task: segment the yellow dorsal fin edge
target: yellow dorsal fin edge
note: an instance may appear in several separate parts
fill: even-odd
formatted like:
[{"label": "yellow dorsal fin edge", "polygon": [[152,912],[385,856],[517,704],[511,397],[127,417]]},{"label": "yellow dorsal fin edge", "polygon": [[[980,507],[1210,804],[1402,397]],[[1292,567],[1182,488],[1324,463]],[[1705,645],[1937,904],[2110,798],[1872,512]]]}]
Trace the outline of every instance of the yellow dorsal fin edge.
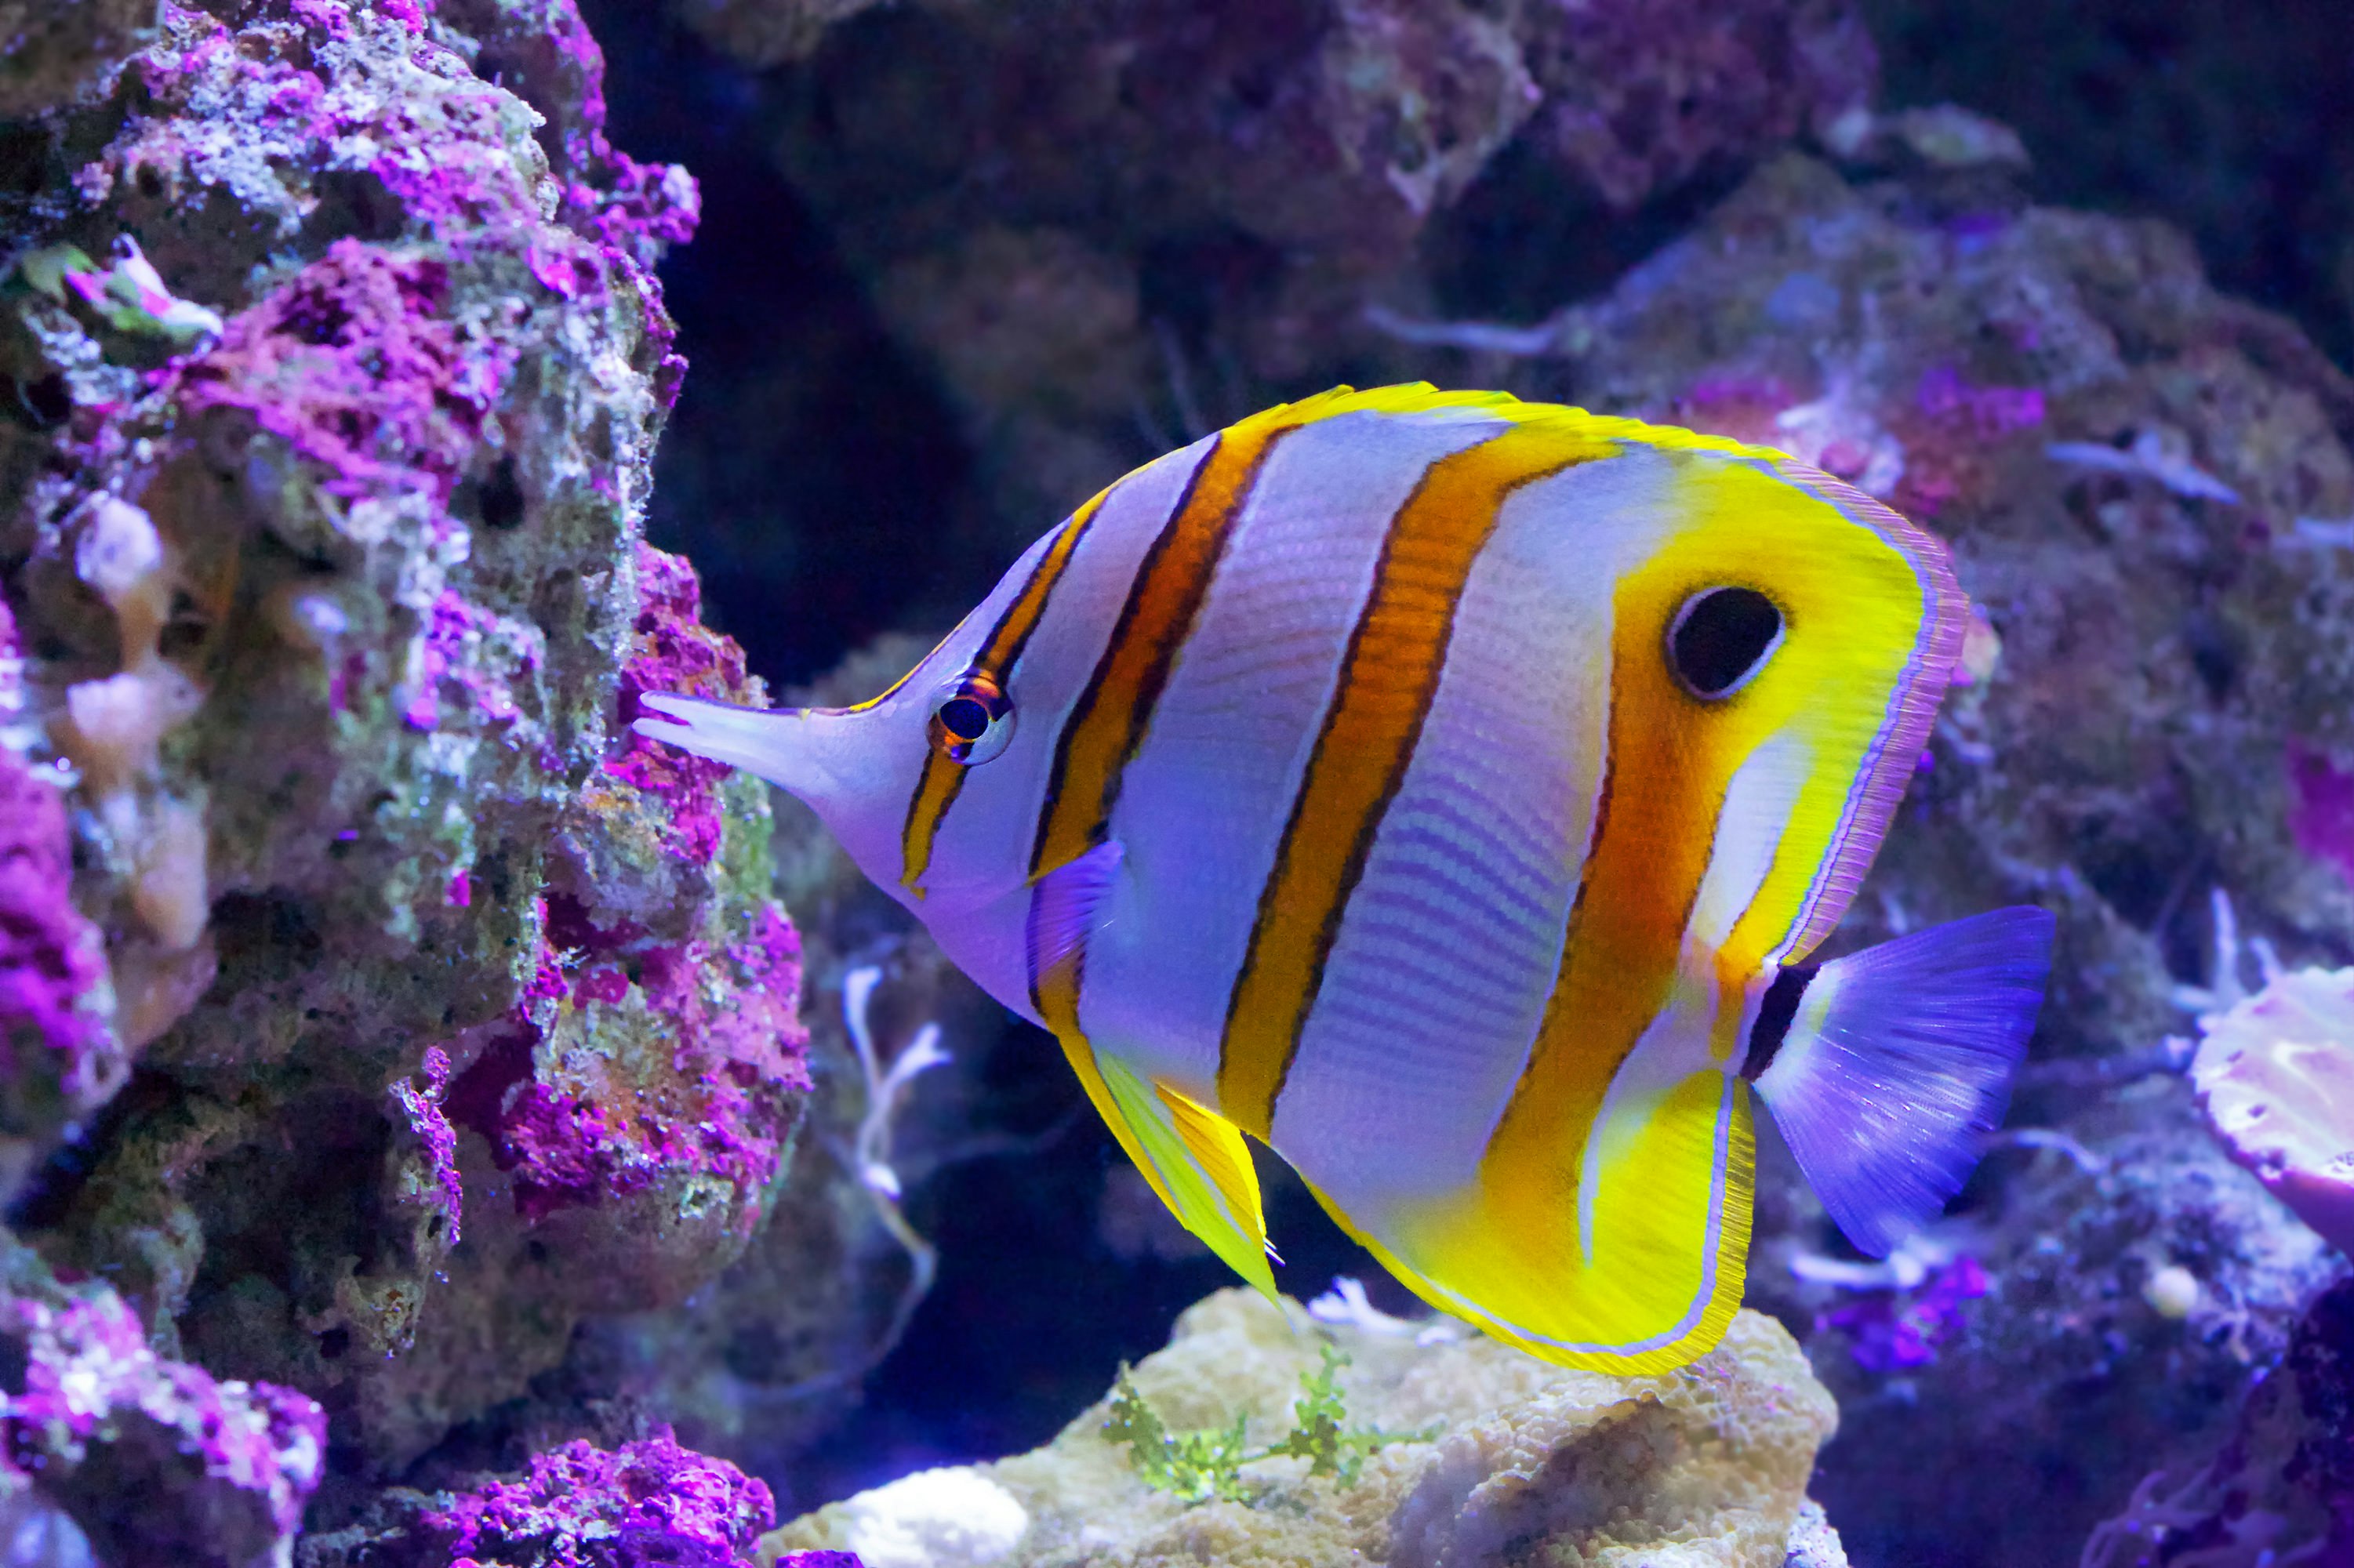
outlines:
[{"label": "yellow dorsal fin edge", "polygon": [[1428,383],[1412,383],[1362,389],[1342,386],[1265,412],[1258,418],[1280,418],[1287,423],[1305,423],[1358,412],[1411,415],[1460,411],[1522,424],[1557,424],[1578,437],[1629,442],[1662,450],[1714,451],[1770,462],[1791,461],[1788,454],[1777,449],[1617,416],[1597,415],[1573,406],[1523,401],[1503,391],[1441,390]]}]

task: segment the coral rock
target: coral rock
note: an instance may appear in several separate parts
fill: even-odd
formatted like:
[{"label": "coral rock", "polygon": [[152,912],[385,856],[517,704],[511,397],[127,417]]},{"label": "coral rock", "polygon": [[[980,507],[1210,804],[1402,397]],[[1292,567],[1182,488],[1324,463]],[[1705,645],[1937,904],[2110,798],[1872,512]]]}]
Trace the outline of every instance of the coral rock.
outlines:
[{"label": "coral rock", "polygon": [[[2181,1467],[2213,1451],[2243,1392],[2282,1354],[2306,1304],[2343,1269],[2342,1260],[2230,1159],[2201,1125],[2184,1085],[2171,1077],[2147,1079],[2070,1123],[2073,1148],[1991,1157],[1988,1181],[2001,1184],[1962,1232],[1973,1248],[1911,1290],[1802,1306],[1788,1273],[1792,1242],[1771,1235],[1753,1259],[1749,1297],[1786,1313],[1814,1308],[1819,1327],[1807,1346],[1819,1372],[1841,1401],[1842,1434],[1824,1450],[1815,1489],[1861,1561],[1914,1561],[1931,1542],[1980,1541],[1962,1563],[2063,1561],[2147,1469]],[[1914,1490],[1923,1467],[1970,1465],[1971,1488]],[[2036,1510],[2003,1509],[1998,1498],[2039,1495]],[[2071,1477],[2065,1499],[2049,1494],[2052,1475]]]},{"label": "coral rock", "polygon": [[55,108],[95,89],[129,55],[155,17],[154,0],[95,0],[91,3],[60,6],[36,0],[0,0],[0,121],[21,119]]},{"label": "coral rock", "polygon": [[689,21],[748,59],[811,57],[774,79],[783,170],[872,290],[894,332],[938,369],[976,440],[1009,546],[1123,471],[1353,361],[1373,344],[1360,317],[1366,295],[1414,289],[1416,242],[1499,166],[1515,163],[1543,207],[1608,212],[1719,166],[1741,166],[1867,101],[1876,67],[1869,40],[1845,0],[1725,0],[1493,6],[1454,0],[1257,0],[1072,8],[1039,0],[986,6],[929,4],[875,8],[832,0],[678,0]]},{"label": "coral rock", "polygon": [[[916,1501],[968,1490],[1004,1495],[1029,1526],[1012,1544],[972,1530],[952,1549],[940,1531],[921,1538],[941,1568],[1096,1562],[1140,1565],[1213,1562],[1260,1568],[1348,1562],[1413,1565],[1553,1559],[1600,1563],[1705,1563],[1781,1568],[1790,1550],[1816,1449],[1837,1424],[1834,1407],[1780,1326],[1756,1313],[1741,1313],[1718,1349],[1673,1374],[1624,1379],[1564,1371],[1486,1340],[1455,1337],[1425,1346],[1401,1325],[1328,1327],[1237,1288],[1212,1297],[1182,1316],[1171,1345],[1136,1368],[1134,1384],[1172,1430],[1224,1428],[1240,1414],[1254,1443],[1288,1429],[1299,1384],[1329,1333],[1352,1359],[1337,1378],[1350,1422],[1404,1436],[1368,1457],[1353,1486],[1310,1475],[1307,1459],[1263,1459],[1242,1472],[1250,1500],[1188,1504],[1149,1487],[1103,1432],[1108,1401],[1077,1417],[1049,1447],[991,1465],[918,1475],[799,1519],[767,1538],[763,1552],[893,1549],[935,1510]],[[1818,1514],[1807,1516],[1821,1563],[1836,1543]],[[866,1554],[869,1568],[899,1559]]]},{"label": "coral rock", "polygon": [[14,759],[0,754],[0,1045],[6,1053],[0,1073],[0,1183],[17,1185],[30,1159],[68,1120],[98,1108],[120,1087],[129,1066],[109,1027],[111,999],[100,933],[71,905],[69,841],[62,791]]},{"label": "coral rock", "polygon": [[534,1457],[525,1475],[515,1481],[494,1481],[423,1514],[421,1531],[439,1540],[445,1562],[495,1568],[748,1568],[752,1545],[776,1518],[769,1488],[726,1464],[682,1448],[664,1432],[608,1452],[578,1440]]},{"label": "coral rock", "polygon": [[148,1347],[137,1318],[117,1296],[102,1287],[69,1296],[52,1288],[9,1298],[0,1332],[20,1342],[23,1391],[6,1396],[0,1419],[6,1444],[3,1479],[11,1493],[29,1485],[74,1520],[103,1563],[173,1562],[205,1568],[270,1568],[283,1562],[325,1465],[325,1420],[316,1403],[289,1389],[216,1380],[199,1369],[161,1359]]},{"label": "coral rock", "polygon": [[2137,1485],[2122,1512],[2095,1528],[2081,1557],[2082,1568],[2160,1568],[2174,1563],[2337,1564],[2354,1561],[2354,1281],[2343,1281],[2317,1299],[2293,1335],[2279,1366],[2251,1391],[2223,1442],[2209,1461],[2154,1470]]},{"label": "coral rock", "polygon": [[1587,179],[1613,205],[1624,208],[1717,161],[1763,153],[1809,124],[1825,127],[1864,106],[1874,84],[1876,54],[1860,18],[1842,5],[1817,0],[1654,0],[1647,4],[1531,7],[1524,22],[1532,75],[1544,100],[1527,133],[1532,142]]}]

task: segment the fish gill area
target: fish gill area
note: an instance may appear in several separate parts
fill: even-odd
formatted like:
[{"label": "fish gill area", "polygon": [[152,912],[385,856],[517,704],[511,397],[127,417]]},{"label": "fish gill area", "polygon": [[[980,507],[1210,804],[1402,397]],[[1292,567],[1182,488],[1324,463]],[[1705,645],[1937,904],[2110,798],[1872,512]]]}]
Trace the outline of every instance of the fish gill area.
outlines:
[{"label": "fish gill area", "polygon": [[[2237,23],[2197,5],[2009,7],[1946,0],[0,0],[0,1559],[12,1568],[1118,1564],[2225,1568],[2354,1563],[2354,25],[2317,0]],[[645,693],[853,703],[889,685],[1048,524],[1135,464],[1288,397],[1417,378],[1621,413],[1779,447],[1882,498],[1949,540],[1974,618],[1933,742],[1834,951],[2006,903],[2059,916],[2053,986],[2004,1129],[1951,1213],[1882,1261],[1847,1249],[1787,1156],[1764,1133],[1746,1310],[1716,1351],[1656,1378],[1564,1372],[1425,1315],[1295,1182],[1268,1172],[1283,1308],[1241,1294],[1123,1160],[1044,1034],[1011,1022],[784,796],[631,735]]]}]

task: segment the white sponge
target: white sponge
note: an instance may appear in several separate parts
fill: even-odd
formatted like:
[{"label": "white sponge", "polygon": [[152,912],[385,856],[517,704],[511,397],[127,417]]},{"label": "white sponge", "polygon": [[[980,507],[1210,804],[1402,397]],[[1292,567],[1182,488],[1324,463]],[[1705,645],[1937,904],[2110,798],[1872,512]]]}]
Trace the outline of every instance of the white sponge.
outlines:
[{"label": "white sponge", "polygon": [[967,1468],[941,1468],[919,1472],[854,1497],[843,1505],[849,1520],[845,1544],[867,1568],[986,1568],[1011,1554],[1028,1528],[1029,1519],[1021,1503],[1005,1488]]}]

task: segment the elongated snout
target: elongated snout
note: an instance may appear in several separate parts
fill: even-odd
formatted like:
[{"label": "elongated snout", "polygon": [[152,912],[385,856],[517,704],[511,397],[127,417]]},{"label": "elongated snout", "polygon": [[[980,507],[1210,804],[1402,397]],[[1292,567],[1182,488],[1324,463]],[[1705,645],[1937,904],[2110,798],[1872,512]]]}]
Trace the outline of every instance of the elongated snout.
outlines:
[{"label": "elongated snout", "polygon": [[860,713],[831,709],[749,709],[671,694],[646,694],[641,703],[657,717],[640,717],[633,732],[713,760],[745,768],[819,808],[844,799],[856,789]]}]

